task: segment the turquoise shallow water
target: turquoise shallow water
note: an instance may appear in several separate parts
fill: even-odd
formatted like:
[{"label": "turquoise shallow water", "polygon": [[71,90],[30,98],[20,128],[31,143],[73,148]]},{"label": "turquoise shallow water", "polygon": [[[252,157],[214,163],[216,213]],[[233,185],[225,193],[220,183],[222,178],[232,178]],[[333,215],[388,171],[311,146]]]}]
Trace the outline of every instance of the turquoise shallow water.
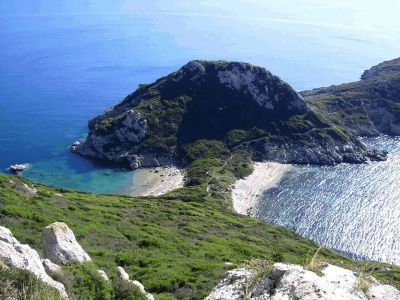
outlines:
[{"label": "turquoise shallow water", "polygon": [[277,186],[264,192],[259,202],[253,210],[256,217],[271,223],[290,228],[302,235],[330,248],[336,249],[357,259],[368,259],[388,262],[400,265],[400,191],[398,183],[400,176],[400,138],[381,137],[376,139],[369,139],[365,141],[376,147],[383,148],[390,152],[388,161],[357,165],[343,164],[333,167],[297,166],[287,173]]}]

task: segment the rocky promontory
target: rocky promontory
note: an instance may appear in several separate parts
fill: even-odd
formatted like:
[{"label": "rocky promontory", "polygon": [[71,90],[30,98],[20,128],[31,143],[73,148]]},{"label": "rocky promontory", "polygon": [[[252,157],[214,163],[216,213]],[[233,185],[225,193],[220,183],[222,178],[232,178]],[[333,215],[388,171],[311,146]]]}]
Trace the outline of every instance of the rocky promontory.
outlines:
[{"label": "rocky promontory", "polygon": [[382,133],[390,135],[400,135],[400,58],[384,62],[373,67],[363,73],[360,81],[306,91],[301,93],[315,110],[323,114],[333,122],[347,128],[347,130],[358,136],[376,136]]},{"label": "rocky promontory", "polygon": [[89,121],[89,134],[84,142],[74,144],[72,151],[92,158],[121,164],[132,168],[160,166],[185,161],[185,155],[181,150],[184,145],[200,140],[221,140],[231,148],[240,149],[248,153],[255,160],[268,160],[288,163],[311,164],[334,164],[343,162],[360,163],[370,160],[385,160],[385,153],[370,149],[362,143],[345,127],[333,122],[308,104],[303,97],[282,80],[265,69],[245,63],[220,61],[191,61],[178,70],[150,84],[141,86],[121,102]]}]

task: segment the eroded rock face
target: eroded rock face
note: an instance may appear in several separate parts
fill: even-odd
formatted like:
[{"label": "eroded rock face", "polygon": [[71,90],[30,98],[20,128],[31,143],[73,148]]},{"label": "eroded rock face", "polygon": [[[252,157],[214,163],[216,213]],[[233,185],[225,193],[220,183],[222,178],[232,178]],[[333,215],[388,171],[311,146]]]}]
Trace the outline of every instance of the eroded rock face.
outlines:
[{"label": "eroded rock face", "polygon": [[286,105],[288,110],[294,110],[299,113],[304,113],[307,111],[308,107],[304,99],[291,88],[288,84],[264,69],[262,68],[256,68],[248,64],[240,63],[232,63],[226,68],[218,71],[217,76],[221,84],[233,90],[247,94],[252,100],[265,109],[272,110],[278,106]]},{"label": "eroded rock face", "polygon": [[205,298],[205,300],[242,299],[244,299],[244,295],[246,284],[251,276],[252,274],[250,271],[243,268],[239,269],[232,270],[227,272],[225,278],[214,288],[209,296]]},{"label": "eroded rock face", "polygon": [[146,291],[143,285],[143,284],[138,281],[129,279],[129,276],[124,269],[120,266],[118,266],[117,269],[117,276],[121,279],[127,281],[131,284],[136,286],[146,298],[148,300],[154,300],[154,296]]},{"label": "eroded rock face", "polygon": [[15,239],[10,230],[4,227],[0,226],[0,261],[11,267],[28,271],[32,273],[40,280],[49,286],[57,290],[63,299],[69,298],[65,291],[64,285],[52,279],[46,272],[38,253],[28,245],[22,244],[16,239]]},{"label": "eroded rock face", "polygon": [[268,161],[275,161],[281,163],[308,164],[327,165],[333,165],[341,163],[364,163],[370,161],[381,161],[386,159],[387,152],[368,148],[357,141],[351,144],[337,146],[333,141],[329,144],[323,145],[318,145],[316,142],[314,147],[304,147],[294,143],[270,143],[264,146],[265,147],[263,155],[259,160]]},{"label": "eroded rock face", "polygon": [[48,258],[54,263],[59,264],[65,264],[69,262],[74,262],[83,263],[91,260],[88,254],[87,254],[76,240],[74,234],[70,228],[64,223],[59,222],[55,222],[44,228],[42,235],[42,241],[44,249],[45,255]]},{"label": "eroded rock face", "polygon": [[[327,264],[322,267],[322,277],[300,266],[276,263],[265,276],[256,282],[252,282],[253,289],[247,292],[247,298],[257,300],[281,300],[285,299],[308,300],[362,300],[375,299],[379,300],[392,299],[400,299],[400,291],[391,286],[379,284],[374,278],[370,276],[365,279],[367,283],[362,289],[360,286],[360,277],[352,271],[335,266]],[[228,300],[243,299],[245,296],[246,281],[251,277],[251,272],[243,269],[239,269],[227,272],[225,279],[215,287],[206,300]],[[238,273],[238,277],[233,275]]]},{"label": "eroded rock face", "polygon": [[48,259],[44,259],[43,258],[42,263],[45,269],[48,273],[52,275],[53,274],[57,274],[61,273],[61,266],[58,265],[53,263]]}]

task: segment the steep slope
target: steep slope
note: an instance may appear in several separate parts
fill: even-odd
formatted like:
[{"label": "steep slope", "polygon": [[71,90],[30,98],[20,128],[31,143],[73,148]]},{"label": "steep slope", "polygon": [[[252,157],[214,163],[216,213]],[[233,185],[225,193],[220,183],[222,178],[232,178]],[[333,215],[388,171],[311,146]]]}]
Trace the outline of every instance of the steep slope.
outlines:
[{"label": "steep slope", "polygon": [[[17,189],[10,181],[24,183],[31,186],[30,182],[21,178],[0,174],[0,224],[7,227],[21,243],[27,243],[42,255],[45,251],[41,236],[44,227],[53,222],[67,222],[82,247],[87,251],[96,267],[105,271],[112,281],[117,278],[116,268],[121,265],[134,280],[139,280],[156,299],[204,299],[215,285],[222,279],[226,270],[234,268],[251,259],[258,259],[272,263],[282,261],[288,263],[303,264],[317,252],[318,246],[287,229],[267,224],[250,217],[238,215],[223,207],[203,190],[198,187],[187,187],[159,197],[137,197],[98,195],[53,188],[36,184],[37,195],[25,194]],[[370,273],[383,282],[400,287],[400,268],[383,264],[367,262],[355,262],[332,251],[322,248],[319,252],[319,258],[352,269],[357,269]],[[83,293],[87,288],[90,293],[99,287],[89,278],[88,269],[77,268],[74,264],[68,270],[73,271],[74,277],[82,278],[77,283]],[[95,297],[84,297],[80,299],[99,299]],[[118,299],[132,299],[124,296]]]},{"label": "steep slope", "polygon": [[223,141],[229,148],[234,147],[250,153],[255,160],[273,160],[282,162],[299,163],[331,164],[343,162],[359,163],[371,159],[384,159],[384,153],[369,150],[353,136],[340,127],[334,125],[308,107],[303,98],[286,83],[263,68],[244,63],[219,61],[214,62],[202,61],[191,61],[179,70],[148,85],[143,85],[121,102],[89,122],[89,134],[85,141],[75,148],[76,152],[91,157],[129,165],[133,168],[171,163],[178,158],[185,162],[185,153],[181,151],[183,145],[202,139]]},{"label": "steep slope", "polygon": [[381,133],[392,135],[400,135],[400,58],[381,63],[364,72],[360,81],[306,91],[301,93],[312,107],[339,126],[344,126],[354,134],[362,136],[375,136]]}]

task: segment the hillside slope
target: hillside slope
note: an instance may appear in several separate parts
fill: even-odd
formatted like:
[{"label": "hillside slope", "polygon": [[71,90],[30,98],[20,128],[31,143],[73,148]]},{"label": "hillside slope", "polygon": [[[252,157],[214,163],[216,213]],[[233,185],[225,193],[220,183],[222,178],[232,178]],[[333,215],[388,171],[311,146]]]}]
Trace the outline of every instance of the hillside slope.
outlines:
[{"label": "hillside slope", "polygon": [[[0,174],[0,220],[2,225],[10,229],[16,238],[43,253],[43,248],[40,238],[43,228],[54,221],[67,222],[82,246],[89,254],[98,268],[102,269],[112,278],[116,277],[115,270],[118,265],[123,266],[131,277],[143,283],[148,291],[155,295],[156,299],[203,299],[223,277],[226,270],[236,267],[253,259],[261,259],[271,263],[280,261],[305,265],[317,250],[318,246],[313,243],[286,229],[270,225],[246,216],[237,215],[228,209],[224,209],[214,198],[198,187],[187,187],[157,198],[97,195],[35,185],[38,194],[30,195],[22,192],[9,181],[23,182],[30,186],[30,182],[21,178]],[[384,282],[400,286],[400,268],[376,263],[357,263],[330,250],[322,249],[319,257],[325,261],[370,273]],[[390,267],[390,272],[383,267]]]}]

